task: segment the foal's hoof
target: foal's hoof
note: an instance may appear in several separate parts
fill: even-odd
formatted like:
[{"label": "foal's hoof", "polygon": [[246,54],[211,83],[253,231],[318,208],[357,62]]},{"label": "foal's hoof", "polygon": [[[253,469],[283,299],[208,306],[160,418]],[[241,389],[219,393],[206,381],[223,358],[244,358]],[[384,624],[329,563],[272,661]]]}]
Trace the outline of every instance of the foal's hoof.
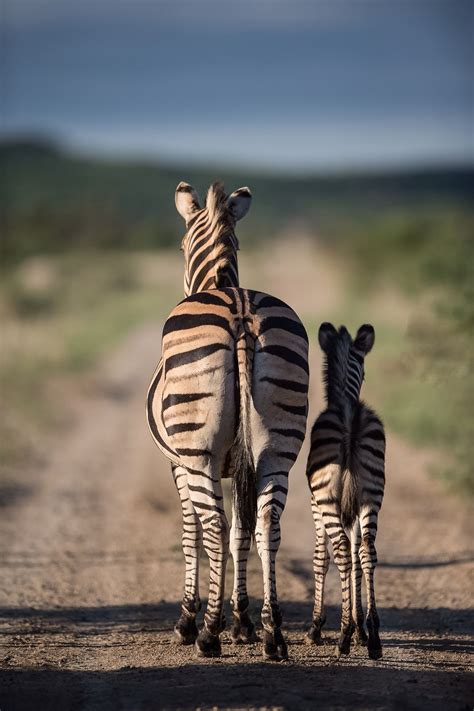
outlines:
[{"label": "foal's hoof", "polygon": [[288,653],[287,646],[280,629],[276,629],[273,633],[265,630],[263,634],[264,648],[263,655],[266,660],[280,661],[284,661],[288,659]]},{"label": "foal's hoof", "polygon": [[239,618],[235,617],[231,630],[231,637],[234,644],[249,644],[258,641],[258,638],[255,631],[255,626],[247,613],[242,613]]},{"label": "foal's hoof", "polygon": [[378,647],[368,648],[368,653],[369,657],[373,660],[377,660],[382,658],[383,654],[381,645]]},{"label": "foal's hoof", "polygon": [[355,645],[363,646],[367,646],[368,637],[366,632],[363,626],[357,626],[355,630],[353,640]]},{"label": "foal's hoof", "polygon": [[316,626],[312,624],[305,637],[305,641],[309,644],[314,644],[320,646],[324,645],[324,641],[321,635],[321,630],[320,626]]},{"label": "foal's hoof", "polygon": [[197,626],[194,618],[188,618],[180,617],[174,628],[174,643],[182,645],[190,645],[194,643],[199,634]]},{"label": "foal's hoof", "polygon": [[350,653],[350,641],[348,642],[344,640],[344,642],[339,642],[335,648],[335,656],[338,658],[342,656],[348,656]]},{"label": "foal's hoof", "polygon": [[196,655],[199,657],[217,657],[221,655],[221,644],[219,636],[211,634],[207,629],[203,629],[199,634],[195,642]]}]

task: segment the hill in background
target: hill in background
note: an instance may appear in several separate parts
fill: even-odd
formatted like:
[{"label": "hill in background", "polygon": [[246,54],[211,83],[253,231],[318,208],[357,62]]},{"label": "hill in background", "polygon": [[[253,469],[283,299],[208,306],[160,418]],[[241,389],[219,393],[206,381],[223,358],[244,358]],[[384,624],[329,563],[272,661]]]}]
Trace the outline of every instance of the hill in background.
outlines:
[{"label": "hill in background", "polygon": [[3,254],[8,261],[32,254],[89,248],[118,248],[135,249],[160,247],[178,244],[183,229],[174,207],[174,189],[181,179],[196,185],[203,199],[208,185],[217,179],[223,180],[229,190],[248,184],[254,196],[251,218],[238,227],[241,238],[251,234],[253,240],[267,238],[296,220],[326,235],[333,235],[362,224],[386,212],[440,209],[438,207],[468,209],[474,188],[474,169],[448,167],[375,174],[294,175],[255,173],[221,167],[164,165],[156,162],[96,159],[70,154],[51,142],[25,139],[0,142],[1,185],[0,192],[3,209]]}]

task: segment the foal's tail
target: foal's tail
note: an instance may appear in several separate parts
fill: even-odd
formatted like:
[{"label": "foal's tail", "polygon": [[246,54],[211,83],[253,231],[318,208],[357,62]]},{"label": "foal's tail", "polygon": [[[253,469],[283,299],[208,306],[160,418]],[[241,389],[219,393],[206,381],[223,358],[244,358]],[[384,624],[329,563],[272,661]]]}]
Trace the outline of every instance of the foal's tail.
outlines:
[{"label": "foal's tail", "polygon": [[353,525],[355,520],[359,514],[360,506],[358,479],[356,473],[346,467],[342,474],[342,482],[341,503],[340,507],[341,511],[341,519],[344,527],[350,529]]}]

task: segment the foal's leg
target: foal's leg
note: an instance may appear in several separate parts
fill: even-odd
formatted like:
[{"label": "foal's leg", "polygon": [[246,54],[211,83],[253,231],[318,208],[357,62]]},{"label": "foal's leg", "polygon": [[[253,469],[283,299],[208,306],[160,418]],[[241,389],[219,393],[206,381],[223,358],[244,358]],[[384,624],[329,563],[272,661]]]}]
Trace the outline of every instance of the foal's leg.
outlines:
[{"label": "foal's leg", "polygon": [[174,479],[181,501],[183,520],[182,545],[185,561],[185,585],[180,617],[174,629],[178,641],[182,644],[193,644],[198,636],[198,630],[196,624],[196,616],[201,607],[199,592],[199,559],[202,546],[202,529],[197,515],[189,496],[187,481],[187,471],[182,467],[172,464],[172,470]]},{"label": "foal's leg", "polygon": [[231,633],[232,638],[235,643],[256,641],[255,627],[248,613],[249,600],[247,592],[247,563],[251,541],[251,537],[242,530],[238,517],[234,499],[233,501],[232,524],[230,536],[230,549],[234,565],[234,584],[231,602],[234,618]]},{"label": "foal's leg", "polygon": [[339,504],[336,499],[329,497],[324,499],[318,498],[317,503],[321,510],[326,530],[332,544],[334,559],[339,571],[341,581],[342,601],[341,628],[340,636],[336,651],[337,656],[349,654],[351,638],[353,631],[351,604],[351,554],[349,541],[340,518]]},{"label": "foal's leg", "polygon": [[316,538],[313,559],[313,564],[315,583],[314,603],[312,623],[311,627],[307,635],[309,640],[316,644],[322,644],[321,634],[321,630],[326,620],[324,608],[324,590],[325,578],[328,570],[329,564],[328,539],[321,514],[313,497],[312,504],[312,510],[316,531]]},{"label": "foal's leg", "polygon": [[366,506],[361,511],[360,515],[362,538],[362,542],[360,548],[360,553],[361,563],[365,578],[367,593],[367,614],[366,621],[368,632],[368,653],[370,658],[374,659],[378,659],[382,657],[382,648],[379,636],[379,620],[376,608],[374,584],[374,576],[377,559],[375,544],[377,526],[378,508]]},{"label": "foal's leg", "polygon": [[257,505],[256,543],[262,566],[264,593],[264,600],[261,617],[263,627],[264,655],[265,659],[283,660],[288,658],[287,646],[281,632],[282,618],[277,597],[275,570],[275,562],[280,543],[280,516],[286,503],[288,474],[280,472],[259,476]]},{"label": "foal's leg", "polygon": [[229,528],[223,505],[223,498],[221,482],[218,474],[213,467],[209,467],[206,472],[188,471],[187,479],[190,498],[201,522],[203,533],[203,544],[209,559],[210,570],[208,603],[204,618],[204,626],[196,640],[196,649],[199,656],[219,656],[221,651],[219,636],[225,626],[223,610],[225,574],[229,545]]},{"label": "foal's leg", "polygon": [[352,616],[355,627],[355,639],[357,643],[364,645],[367,643],[367,635],[364,628],[364,618],[361,595],[362,569],[360,559],[361,531],[359,519],[357,518],[353,526],[351,534],[352,580]]}]

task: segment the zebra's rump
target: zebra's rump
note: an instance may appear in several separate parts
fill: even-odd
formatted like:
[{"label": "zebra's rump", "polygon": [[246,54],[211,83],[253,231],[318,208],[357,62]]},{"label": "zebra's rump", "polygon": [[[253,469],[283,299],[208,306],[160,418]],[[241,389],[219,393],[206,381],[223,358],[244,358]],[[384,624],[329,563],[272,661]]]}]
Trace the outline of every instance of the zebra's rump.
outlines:
[{"label": "zebra's rump", "polygon": [[307,357],[308,339],[304,328],[294,311],[283,302],[264,293],[233,287],[198,292],[185,299],[173,310],[163,329],[162,359],[150,386],[147,403],[148,420],[153,437],[164,454],[172,461],[186,465],[189,457],[205,459],[218,451],[219,457],[231,467],[233,446],[238,428],[239,415],[246,389],[250,393],[251,405],[258,415],[264,430],[275,430],[269,436],[282,438],[289,444],[285,449],[293,459],[295,449],[299,451],[304,436],[307,409],[308,367]]},{"label": "zebra's rump", "polygon": [[359,402],[359,418],[357,432],[353,439],[352,447],[351,468],[356,473],[358,480],[360,504],[377,502],[381,506],[385,484],[385,433],[383,423],[378,415],[364,403]]},{"label": "zebra's rump", "polygon": [[360,508],[364,503],[377,501],[381,505],[384,491],[385,479],[384,465],[385,461],[385,437],[383,423],[374,411],[362,402],[358,402],[355,408],[350,427],[345,424],[342,412],[335,408],[327,408],[317,419],[311,432],[311,446],[307,466],[307,476],[310,487],[317,504],[336,501],[342,501],[344,492],[352,515],[358,514]]}]

